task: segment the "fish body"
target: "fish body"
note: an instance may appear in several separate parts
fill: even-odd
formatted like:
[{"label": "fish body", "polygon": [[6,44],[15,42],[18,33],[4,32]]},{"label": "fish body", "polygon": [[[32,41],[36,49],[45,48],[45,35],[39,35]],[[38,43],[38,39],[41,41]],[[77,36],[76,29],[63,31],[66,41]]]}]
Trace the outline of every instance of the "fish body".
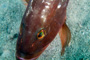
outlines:
[{"label": "fish body", "polygon": [[16,59],[19,60],[33,60],[37,59],[40,55],[53,40],[59,31],[61,27],[62,27],[65,22],[66,16],[66,10],[68,3],[69,0],[30,0],[29,2],[26,10],[21,23],[19,36],[17,41],[16,52]]}]

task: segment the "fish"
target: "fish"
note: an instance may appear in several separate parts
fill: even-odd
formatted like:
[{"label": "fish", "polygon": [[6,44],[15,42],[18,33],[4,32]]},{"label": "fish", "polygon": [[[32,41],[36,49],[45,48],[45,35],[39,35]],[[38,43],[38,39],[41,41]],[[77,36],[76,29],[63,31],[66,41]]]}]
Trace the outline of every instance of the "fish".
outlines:
[{"label": "fish", "polygon": [[65,51],[65,47],[69,45],[71,38],[71,34],[70,30],[67,25],[66,22],[66,11],[68,4],[69,0],[25,0],[27,3],[27,7],[24,15],[21,22],[20,28],[20,32],[17,40],[16,49],[16,60],[36,60],[44,51],[48,46],[54,39],[57,34],[59,33],[59,34],[61,41],[62,48],[61,52],[61,56],[63,55]]}]

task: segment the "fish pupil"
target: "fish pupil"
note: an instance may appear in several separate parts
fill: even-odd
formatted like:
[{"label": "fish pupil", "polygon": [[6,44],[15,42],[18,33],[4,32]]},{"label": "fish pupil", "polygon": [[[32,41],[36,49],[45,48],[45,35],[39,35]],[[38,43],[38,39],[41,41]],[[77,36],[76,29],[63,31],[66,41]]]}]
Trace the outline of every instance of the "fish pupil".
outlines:
[{"label": "fish pupil", "polygon": [[42,31],[38,36],[38,37],[42,37],[42,33],[43,35]]},{"label": "fish pupil", "polygon": [[37,35],[37,38],[40,39],[44,38],[45,36],[45,29],[44,31],[43,29],[39,31]]}]

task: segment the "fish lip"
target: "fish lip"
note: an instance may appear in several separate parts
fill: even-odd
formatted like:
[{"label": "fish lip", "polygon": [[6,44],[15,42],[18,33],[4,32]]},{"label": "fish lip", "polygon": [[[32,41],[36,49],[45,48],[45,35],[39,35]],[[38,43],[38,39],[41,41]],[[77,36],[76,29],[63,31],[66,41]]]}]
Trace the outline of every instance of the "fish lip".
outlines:
[{"label": "fish lip", "polygon": [[17,56],[16,55],[16,60],[35,60],[36,58],[37,57],[30,59],[25,59],[21,57]]},{"label": "fish lip", "polygon": [[16,60],[26,60],[24,58],[16,56]]}]

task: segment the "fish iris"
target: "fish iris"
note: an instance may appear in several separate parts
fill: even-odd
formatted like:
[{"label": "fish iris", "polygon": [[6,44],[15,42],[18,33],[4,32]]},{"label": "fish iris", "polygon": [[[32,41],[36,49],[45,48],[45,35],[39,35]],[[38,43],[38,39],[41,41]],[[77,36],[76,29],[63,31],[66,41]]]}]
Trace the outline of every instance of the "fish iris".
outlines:
[{"label": "fish iris", "polygon": [[39,31],[37,35],[37,38],[40,39],[44,38],[45,36],[45,29],[44,31],[43,29]]}]

